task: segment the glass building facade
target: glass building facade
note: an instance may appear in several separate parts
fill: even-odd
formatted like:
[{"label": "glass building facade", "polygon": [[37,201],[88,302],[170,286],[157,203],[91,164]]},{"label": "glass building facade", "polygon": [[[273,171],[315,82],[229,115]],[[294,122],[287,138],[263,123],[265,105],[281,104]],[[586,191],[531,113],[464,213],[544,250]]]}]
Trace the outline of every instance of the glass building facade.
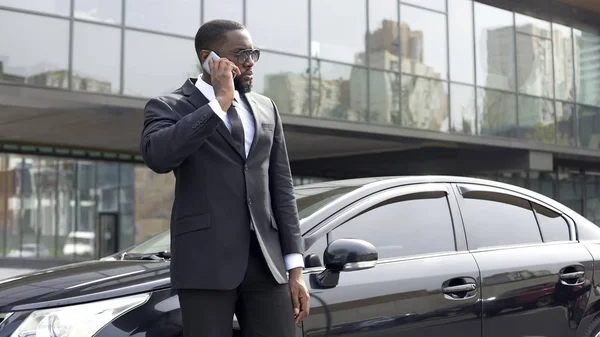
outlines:
[{"label": "glass building facade", "polygon": [[[40,1],[0,0],[0,82],[106,95],[146,98],[176,90],[187,77],[196,77],[201,68],[195,54],[193,38],[200,23],[221,17],[245,23],[252,35],[254,44],[264,51],[255,67],[254,90],[273,98],[282,114],[378,125],[547,144],[558,147],[600,150],[600,25],[586,25],[575,9],[555,1],[531,0],[529,8],[518,8],[509,1],[435,0],[50,0]],[[3,147],[0,164],[0,256],[26,256],[24,245],[34,244],[50,258],[81,257],[75,250],[67,250],[69,236],[85,242],[85,232],[98,232],[101,216],[117,217],[119,250],[168,228],[172,195],[173,175],[155,175],[144,167],[138,155],[127,158],[80,155],[69,150],[46,155],[39,150]],[[559,199],[600,224],[600,183],[595,172],[557,168],[555,172],[481,173],[481,176],[517,183]]]}]

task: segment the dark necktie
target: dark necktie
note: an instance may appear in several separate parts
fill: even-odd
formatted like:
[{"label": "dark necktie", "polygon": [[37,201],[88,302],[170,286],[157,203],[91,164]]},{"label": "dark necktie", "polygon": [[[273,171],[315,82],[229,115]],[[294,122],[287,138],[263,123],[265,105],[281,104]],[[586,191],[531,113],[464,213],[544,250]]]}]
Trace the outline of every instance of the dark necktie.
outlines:
[{"label": "dark necktie", "polygon": [[231,127],[231,133],[234,140],[236,144],[241,150],[245,155],[245,139],[243,125],[240,118],[238,113],[233,104],[232,104],[227,112],[228,117],[229,116]]}]

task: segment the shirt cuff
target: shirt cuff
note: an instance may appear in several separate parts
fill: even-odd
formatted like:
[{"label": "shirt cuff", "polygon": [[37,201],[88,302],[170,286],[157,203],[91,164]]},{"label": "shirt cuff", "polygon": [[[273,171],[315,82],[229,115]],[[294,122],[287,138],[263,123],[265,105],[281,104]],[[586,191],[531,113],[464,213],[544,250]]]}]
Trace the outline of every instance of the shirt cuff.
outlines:
[{"label": "shirt cuff", "polygon": [[219,116],[225,122],[226,112],[222,110],[222,108],[219,103],[217,99],[215,99],[209,102],[209,106],[212,108],[213,112]]},{"label": "shirt cuff", "polygon": [[288,271],[295,268],[299,267],[304,268],[304,262],[303,255],[298,253],[292,253],[294,254],[289,254],[284,256],[284,259],[287,272]]}]

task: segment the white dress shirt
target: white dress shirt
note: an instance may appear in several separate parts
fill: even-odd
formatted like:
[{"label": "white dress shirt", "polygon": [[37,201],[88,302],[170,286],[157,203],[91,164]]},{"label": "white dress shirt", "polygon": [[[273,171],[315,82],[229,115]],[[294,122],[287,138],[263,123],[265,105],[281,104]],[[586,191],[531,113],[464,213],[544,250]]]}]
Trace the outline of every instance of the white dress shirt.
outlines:
[{"label": "white dress shirt", "polygon": [[[242,123],[244,131],[245,147],[245,153],[247,158],[255,133],[255,128],[254,119],[250,109],[245,102],[241,99],[238,90],[234,92],[235,99],[233,104],[237,111]],[[199,75],[195,85],[209,101],[209,105],[217,116],[221,118],[228,129],[231,133],[231,123],[227,114],[222,108],[216,98],[213,88],[200,77],[203,75]],[[297,267],[304,267],[303,254],[294,253],[283,256],[287,271]]]}]

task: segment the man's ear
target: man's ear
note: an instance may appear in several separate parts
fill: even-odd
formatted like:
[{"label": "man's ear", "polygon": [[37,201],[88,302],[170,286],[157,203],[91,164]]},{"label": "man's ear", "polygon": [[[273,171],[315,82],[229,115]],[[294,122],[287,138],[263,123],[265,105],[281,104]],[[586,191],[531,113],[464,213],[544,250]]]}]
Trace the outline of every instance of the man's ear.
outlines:
[{"label": "man's ear", "polygon": [[205,49],[201,50],[198,56],[201,64],[205,63],[204,62],[207,58],[210,53],[210,51],[208,50],[203,50]]}]

